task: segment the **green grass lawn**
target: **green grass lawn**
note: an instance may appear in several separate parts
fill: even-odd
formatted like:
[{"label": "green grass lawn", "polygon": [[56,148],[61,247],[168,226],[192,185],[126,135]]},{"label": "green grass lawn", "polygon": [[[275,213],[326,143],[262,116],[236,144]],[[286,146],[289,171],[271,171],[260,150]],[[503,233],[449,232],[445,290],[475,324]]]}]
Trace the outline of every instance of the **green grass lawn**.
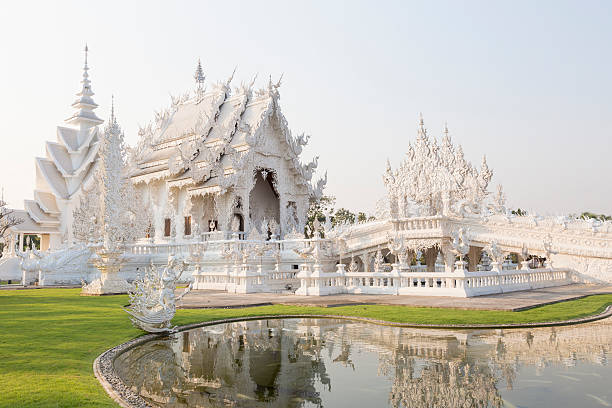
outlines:
[{"label": "green grass lawn", "polygon": [[[120,307],[128,302],[127,296],[79,297],[80,289],[37,289],[29,290],[0,291],[0,407],[19,407],[116,406],[99,384],[93,374],[92,365],[95,358],[105,350],[142,334],[132,326],[127,316]],[[179,310],[174,320],[175,324],[181,325],[189,323],[234,317],[282,314],[328,314],[366,317],[404,323],[458,323],[471,324],[519,323],[560,320],[590,315],[603,311],[607,305],[612,304],[612,295],[597,295],[573,301],[546,306],[519,312],[480,311],[394,306],[351,306],[328,308],[289,306],[267,306],[239,309],[221,309]]]}]

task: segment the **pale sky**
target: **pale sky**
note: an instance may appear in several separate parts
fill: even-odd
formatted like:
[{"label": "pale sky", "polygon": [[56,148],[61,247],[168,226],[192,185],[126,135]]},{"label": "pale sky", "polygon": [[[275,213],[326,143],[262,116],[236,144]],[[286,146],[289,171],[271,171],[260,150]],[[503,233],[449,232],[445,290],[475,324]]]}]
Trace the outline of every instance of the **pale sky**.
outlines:
[{"label": "pale sky", "polygon": [[106,119],[114,93],[118,118],[129,144],[136,143],[138,126],[153,119],[154,111],[169,106],[170,97],[192,88],[196,59],[201,58],[209,82],[226,79],[237,65],[235,85],[259,73],[258,85],[264,86],[270,73],[275,80],[284,72],[280,103],[294,133],[305,132],[312,136],[303,161],[319,154],[319,173],[329,171],[328,193],[337,196],[338,205],[357,211],[373,211],[376,200],[385,193],[381,177],[387,157],[395,168],[415,135],[418,113],[422,112],[430,134],[439,136],[446,120],[454,140],[462,144],[467,158],[478,166],[484,153],[494,173],[491,191],[501,182],[511,205],[546,214],[588,211],[612,213],[612,2],[608,1],[398,1],[306,1],[173,1],[80,1],[68,2],[1,1],[0,6],[0,182],[9,205],[22,209],[24,198],[33,198],[35,156],[44,156],[44,141],[55,140],[55,128],[72,113],[71,105],[80,86],[84,43],[88,42],[90,73],[99,116]]}]

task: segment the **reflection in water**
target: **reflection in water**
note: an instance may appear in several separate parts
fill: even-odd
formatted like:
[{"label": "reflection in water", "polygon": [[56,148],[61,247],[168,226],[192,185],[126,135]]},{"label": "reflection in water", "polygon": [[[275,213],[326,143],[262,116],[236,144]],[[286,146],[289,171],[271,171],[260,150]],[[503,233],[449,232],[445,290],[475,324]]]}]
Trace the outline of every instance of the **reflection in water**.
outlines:
[{"label": "reflection in water", "polygon": [[150,402],[159,405],[205,407],[304,407],[367,406],[419,407],[612,406],[612,392],[608,389],[612,368],[607,364],[612,348],[612,324],[610,320],[586,325],[556,328],[500,330],[452,331],[399,328],[329,319],[285,319],[242,322],[194,329],[135,347],[117,358],[115,368],[125,383]]}]

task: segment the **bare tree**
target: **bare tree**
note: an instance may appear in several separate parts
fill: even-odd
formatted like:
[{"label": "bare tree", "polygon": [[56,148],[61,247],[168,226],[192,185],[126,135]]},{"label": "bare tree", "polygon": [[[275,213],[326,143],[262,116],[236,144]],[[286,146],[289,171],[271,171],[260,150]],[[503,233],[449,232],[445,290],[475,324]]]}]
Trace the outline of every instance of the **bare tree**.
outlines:
[{"label": "bare tree", "polygon": [[16,225],[20,224],[24,222],[24,220],[14,215],[14,210],[6,208],[6,202],[0,198],[0,246],[5,240],[5,236],[9,228]]}]

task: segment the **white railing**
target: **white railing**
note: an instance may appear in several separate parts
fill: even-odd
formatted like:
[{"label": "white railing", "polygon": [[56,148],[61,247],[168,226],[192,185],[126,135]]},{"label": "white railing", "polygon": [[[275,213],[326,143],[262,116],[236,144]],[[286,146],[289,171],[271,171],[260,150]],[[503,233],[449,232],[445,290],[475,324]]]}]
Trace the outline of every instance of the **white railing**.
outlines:
[{"label": "white railing", "polygon": [[400,272],[397,268],[390,272],[344,272],[344,265],[338,265],[338,271],[333,273],[317,271],[312,272],[310,265],[303,265],[299,275],[301,285],[296,294],[305,295],[325,295],[342,293],[357,294],[394,294],[403,295],[468,297],[517,291],[564,285],[572,283],[572,272],[568,269],[542,269],[502,271],[474,272],[459,271],[451,272]]},{"label": "white railing", "polygon": [[394,224],[396,231],[419,230],[424,230],[441,229],[443,220],[445,219],[445,217],[439,216],[433,216],[429,217],[419,217],[400,219],[392,220],[393,225]]},{"label": "white railing", "polygon": [[270,271],[263,271],[262,266],[255,266],[248,264],[236,264],[238,265],[227,266],[222,270],[214,270],[200,271],[193,274],[194,282],[193,289],[220,290],[235,293],[269,292],[276,282],[280,282],[289,281],[295,279],[298,271],[294,270],[288,271],[279,271],[275,269]]}]

